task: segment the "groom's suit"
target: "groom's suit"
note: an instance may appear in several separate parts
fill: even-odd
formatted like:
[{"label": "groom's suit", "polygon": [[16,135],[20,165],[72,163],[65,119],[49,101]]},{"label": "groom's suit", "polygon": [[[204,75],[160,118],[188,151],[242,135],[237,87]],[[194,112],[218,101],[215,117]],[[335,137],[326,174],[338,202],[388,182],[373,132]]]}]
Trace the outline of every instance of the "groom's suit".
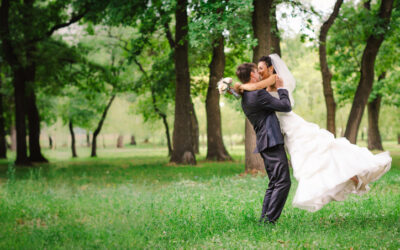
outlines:
[{"label": "groom's suit", "polygon": [[275,111],[286,112],[291,111],[291,105],[288,96],[288,91],[285,89],[279,89],[278,92],[280,99],[273,97],[264,89],[250,92],[246,91],[243,93],[242,106],[244,112],[251,123],[255,131],[257,140],[255,153],[259,153],[263,159],[266,171],[270,181],[264,199],[261,220],[264,220],[266,215],[269,222],[273,223],[279,218],[285,203],[291,184],[287,158],[284,147],[284,141],[280,126]]}]

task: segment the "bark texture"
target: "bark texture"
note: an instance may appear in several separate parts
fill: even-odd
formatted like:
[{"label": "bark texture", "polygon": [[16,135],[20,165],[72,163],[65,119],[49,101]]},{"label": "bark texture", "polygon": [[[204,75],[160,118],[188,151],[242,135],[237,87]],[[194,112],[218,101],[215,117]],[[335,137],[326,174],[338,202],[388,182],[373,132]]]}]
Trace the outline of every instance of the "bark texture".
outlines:
[{"label": "bark texture", "polygon": [[[379,117],[381,104],[382,96],[378,94],[371,102],[369,102],[367,107],[368,113],[368,149],[373,150],[383,150],[383,147],[380,133],[379,128]],[[381,73],[378,78],[378,83],[386,77],[386,72]]]},{"label": "bark texture", "polygon": [[15,109],[16,137],[17,146],[16,153],[16,158],[15,165],[30,165],[27,153],[26,133],[25,110],[25,105],[26,107],[25,98],[26,93],[25,87],[26,87],[24,75],[25,76],[24,69],[19,61],[14,47],[10,39],[9,14],[10,4],[10,0],[3,0],[0,9],[0,38],[2,42],[2,48],[4,57],[12,69],[13,77]]},{"label": "bark texture", "polygon": [[176,19],[175,40],[174,46],[175,50],[174,56],[176,77],[175,106],[175,113],[173,137],[173,152],[170,161],[177,164],[196,164],[195,154],[193,149],[192,134],[191,104],[190,91],[190,82],[188,58],[188,27],[187,4],[187,0],[178,0],[175,15]]},{"label": "bark texture", "polygon": [[[356,143],[357,139],[357,135],[363,113],[368,101],[368,98],[371,92],[374,79],[374,63],[380,47],[384,39],[385,32],[380,33],[375,33],[367,39],[367,43],[362,56],[361,67],[361,76],[355,95],[346,127],[345,136],[352,143]],[[393,0],[382,0],[378,16],[381,21],[377,23],[377,28],[381,28],[385,30],[388,28],[390,21],[391,14],[393,6]]]},{"label": "bark texture", "polygon": [[224,145],[223,140],[221,122],[221,113],[219,104],[220,96],[217,89],[217,82],[223,77],[225,68],[224,39],[222,35],[215,41],[215,45],[213,49],[212,58],[211,62],[209,66],[210,70],[210,74],[209,83],[206,100],[207,131],[207,153],[206,160],[215,160],[219,161],[232,160]]},{"label": "bark texture", "polygon": [[[41,152],[40,139],[40,118],[38,109],[36,103],[36,97],[34,91],[35,74],[36,68],[34,62],[25,70],[26,76],[26,83],[29,84],[26,99],[27,106],[26,109],[28,119],[29,131],[29,160],[32,162],[48,162],[48,160],[43,156]],[[31,59],[31,56],[27,57]],[[32,48],[32,53],[34,50]]]},{"label": "bark texture", "polygon": [[[0,158],[5,159],[7,158],[7,146],[6,142],[5,123],[4,115],[3,102],[3,96],[0,92]],[[2,79],[0,75],[0,89],[2,86]],[[1,70],[0,72],[1,74]]]},{"label": "bark texture", "polygon": [[[254,37],[258,40],[258,44],[253,50],[253,62],[257,63],[260,57],[265,55],[269,55],[271,51],[271,9],[273,2],[272,0],[254,0],[253,2],[254,10],[252,16],[252,22]],[[265,172],[263,160],[259,154],[254,154],[253,152],[256,146],[256,136],[253,127],[246,117],[245,126],[245,172],[248,173]]]},{"label": "bark texture", "polygon": [[383,150],[382,142],[380,133],[379,128],[379,115],[382,96],[377,96],[376,98],[369,103],[368,104],[368,149],[373,150]]},{"label": "bark texture", "polygon": [[331,84],[332,75],[329,69],[327,61],[326,44],[327,37],[329,29],[330,29],[339,13],[340,8],[344,0],[337,0],[335,4],[334,9],[329,18],[325,21],[321,27],[319,38],[319,58],[322,77],[323,92],[324,94],[327,113],[327,130],[331,132],[335,137],[336,133],[335,115],[336,113],[336,104],[334,98],[333,90]]}]

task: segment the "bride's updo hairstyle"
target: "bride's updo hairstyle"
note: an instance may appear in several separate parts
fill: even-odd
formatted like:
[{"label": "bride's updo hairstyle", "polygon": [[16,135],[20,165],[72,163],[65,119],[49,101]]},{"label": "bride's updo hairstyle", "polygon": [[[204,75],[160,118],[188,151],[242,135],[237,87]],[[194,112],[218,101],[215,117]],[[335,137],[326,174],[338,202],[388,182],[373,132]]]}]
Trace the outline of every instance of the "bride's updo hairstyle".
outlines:
[{"label": "bride's updo hairstyle", "polygon": [[[259,62],[265,62],[265,63],[268,68],[272,66],[272,59],[268,56],[262,56],[259,60]],[[276,74],[275,68],[273,71],[274,74]]]},{"label": "bride's updo hairstyle", "polygon": [[251,72],[256,71],[257,71],[257,67],[256,64],[252,63],[243,63],[237,67],[236,74],[239,79],[242,83],[246,83],[250,81]]}]

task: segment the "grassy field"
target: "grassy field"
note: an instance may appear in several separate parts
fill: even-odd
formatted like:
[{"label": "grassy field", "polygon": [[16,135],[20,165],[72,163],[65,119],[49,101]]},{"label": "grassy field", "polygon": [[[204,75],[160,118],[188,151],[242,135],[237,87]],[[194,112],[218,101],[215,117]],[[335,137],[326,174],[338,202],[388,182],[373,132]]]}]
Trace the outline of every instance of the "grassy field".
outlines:
[{"label": "grassy field", "polygon": [[0,161],[0,249],[86,249],[187,248],[251,248],[327,248],[355,249],[376,248],[400,249],[400,146],[390,142],[384,145],[390,151],[393,158],[392,169],[377,182],[371,185],[371,191],[363,196],[351,196],[344,202],[332,202],[319,211],[312,213],[292,207],[291,203],[296,187],[296,181],[293,182],[288,201],[277,226],[258,225],[257,221],[260,213],[262,199],[268,182],[267,177],[242,175],[244,169],[242,147],[232,149],[235,162],[217,163],[204,161],[204,148],[197,166],[169,166],[165,148],[154,148],[150,146],[130,147],[123,149],[99,149],[100,158],[90,160],[88,149],[79,149],[80,158],[71,160],[68,149],[44,152],[53,162],[29,168],[16,169],[7,161]]}]

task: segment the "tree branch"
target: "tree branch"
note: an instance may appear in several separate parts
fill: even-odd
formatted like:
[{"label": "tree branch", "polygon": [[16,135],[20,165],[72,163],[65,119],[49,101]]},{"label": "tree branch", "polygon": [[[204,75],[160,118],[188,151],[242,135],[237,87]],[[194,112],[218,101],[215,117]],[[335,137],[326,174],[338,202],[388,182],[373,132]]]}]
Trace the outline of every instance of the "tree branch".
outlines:
[{"label": "tree branch", "polygon": [[[167,39],[172,50],[174,50],[175,46],[175,42],[173,38],[172,34],[170,30],[168,22],[164,22],[162,23],[166,34]],[[167,15],[166,14],[159,6],[157,9],[160,15],[161,16]]]},{"label": "tree branch", "polygon": [[46,34],[47,37],[49,37],[57,30],[68,26],[79,21],[80,20],[89,12],[89,8],[85,8],[81,13],[74,14],[68,22],[62,23],[57,24],[52,27]]}]

